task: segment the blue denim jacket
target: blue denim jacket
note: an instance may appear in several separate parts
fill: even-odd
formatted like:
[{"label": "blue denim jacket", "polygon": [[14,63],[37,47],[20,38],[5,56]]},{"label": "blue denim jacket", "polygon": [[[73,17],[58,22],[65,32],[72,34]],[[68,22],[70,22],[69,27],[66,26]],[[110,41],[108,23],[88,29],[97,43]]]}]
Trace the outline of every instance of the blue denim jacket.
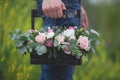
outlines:
[{"label": "blue denim jacket", "polygon": [[[41,68],[42,72],[41,73],[40,80],[73,80],[74,70],[75,72],[75,66],[73,65],[63,65],[65,66],[57,65],[42,65]],[[79,26],[79,22],[80,22],[78,18],[71,18],[73,19],[69,18],[66,18],[62,19],[64,18],[53,19],[46,17],[44,17],[43,20],[43,25],[45,26],[43,26],[46,30],[48,27],[57,26],[69,26],[67,25],[74,26]],[[68,9],[80,10],[80,0],[62,0],[66,6],[67,10]],[[37,0],[37,8],[41,9],[42,5],[42,0]]]}]

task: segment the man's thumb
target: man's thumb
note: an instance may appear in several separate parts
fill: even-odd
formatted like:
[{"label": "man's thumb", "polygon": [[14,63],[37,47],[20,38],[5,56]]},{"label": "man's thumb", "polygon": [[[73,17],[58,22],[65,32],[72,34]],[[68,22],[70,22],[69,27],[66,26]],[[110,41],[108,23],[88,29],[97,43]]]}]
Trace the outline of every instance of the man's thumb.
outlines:
[{"label": "man's thumb", "polygon": [[62,9],[65,10],[66,10],[66,7],[64,3],[62,1]]}]

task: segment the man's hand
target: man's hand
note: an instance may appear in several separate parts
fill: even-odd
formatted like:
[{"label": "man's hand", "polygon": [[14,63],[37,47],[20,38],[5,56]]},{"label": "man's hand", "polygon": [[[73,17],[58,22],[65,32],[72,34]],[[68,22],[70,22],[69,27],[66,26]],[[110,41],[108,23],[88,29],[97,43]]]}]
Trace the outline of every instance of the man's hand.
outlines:
[{"label": "man's hand", "polygon": [[83,7],[81,5],[81,14],[82,22],[82,26],[85,30],[87,28],[89,24],[87,14]]},{"label": "man's hand", "polygon": [[43,0],[42,7],[43,13],[44,11],[45,16],[52,18],[59,18],[64,16],[63,11],[64,10],[66,10],[65,4],[60,0]]}]

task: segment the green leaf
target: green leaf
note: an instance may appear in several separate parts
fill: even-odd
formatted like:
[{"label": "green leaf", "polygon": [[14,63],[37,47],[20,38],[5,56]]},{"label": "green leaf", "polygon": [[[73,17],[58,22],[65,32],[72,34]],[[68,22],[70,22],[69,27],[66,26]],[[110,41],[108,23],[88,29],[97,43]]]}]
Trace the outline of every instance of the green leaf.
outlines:
[{"label": "green leaf", "polygon": [[69,48],[71,51],[74,50],[78,50],[79,48],[77,45],[73,44],[72,43],[69,47]]},{"label": "green leaf", "polygon": [[99,45],[100,43],[100,41],[99,40],[95,40],[95,46]]},{"label": "green leaf", "polygon": [[28,49],[30,53],[33,51],[33,48],[30,48]]},{"label": "green leaf", "polygon": [[16,40],[15,43],[15,47],[17,47],[18,48],[23,46],[24,41]]},{"label": "green leaf", "polygon": [[13,39],[11,40],[15,40],[12,38],[14,34],[13,31],[10,31],[9,33],[9,37]]},{"label": "green leaf", "polygon": [[53,56],[52,55],[50,52],[48,55],[48,59],[49,59]]},{"label": "green leaf", "polygon": [[29,37],[31,33],[30,32],[26,32],[24,35],[27,37]]},{"label": "green leaf", "polygon": [[58,52],[61,48],[61,45],[58,46]]},{"label": "green leaf", "polygon": [[77,54],[76,57],[78,59],[82,58],[81,57],[81,54]]},{"label": "green leaf", "polygon": [[38,32],[33,32],[33,34],[32,32],[33,36],[37,36],[38,34]]},{"label": "green leaf", "polygon": [[21,36],[14,33],[12,35],[12,33],[9,35],[12,40],[18,40],[19,38]]},{"label": "green leaf", "polygon": [[30,40],[36,41],[35,40],[34,36],[31,35],[29,36]]},{"label": "green leaf", "polygon": [[56,53],[53,53],[53,58],[56,59],[57,57]]},{"label": "green leaf", "polygon": [[88,60],[87,56],[83,55],[82,57],[84,61],[88,62]]},{"label": "green leaf", "polygon": [[38,45],[34,42],[31,43],[29,42],[28,41],[27,48],[29,51],[30,52],[34,51],[33,50],[33,48],[34,48]]},{"label": "green leaf", "polygon": [[28,40],[26,36],[20,36],[20,40],[25,41],[27,41]]},{"label": "green leaf", "polygon": [[27,48],[24,46],[20,48],[18,48],[18,51],[23,54],[26,52],[27,52]]},{"label": "green leaf", "polygon": [[62,45],[61,47],[63,50],[66,46],[67,45]]},{"label": "green leaf", "polygon": [[21,33],[20,29],[16,29],[15,32],[20,34]]},{"label": "green leaf", "polygon": [[79,33],[83,31],[85,29],[81,28],[78,30]]},{"label": "green leaf", "polygon": [[44,33],[45,31],[46,30],[42,27],[40,30],[41,33]]},{"label": "green leaf", "polygon": [[90,32],[87,30],[85,30],[85,33],[88,35],[90,35]]},{"label": "green leaf", "polygon": [[72,54],[73,56],[77,54],[76,50],[72,50]]},{"label": "green leaf", "polygon": [[58,40],[55,39],[54,41],[54,45],[55,47],[59,46],[59,44]]},{"label": "green leaf", "polygon": [[98,36],[99,36],[99,33],[96,31],[92,29],[91,28],[90,32]]},{"label": "green leaf", "polygon": [[38,45],[34,42],[28,42],[27,47],[28,48],[34,48]]},{"label": "green leaf", "polygon": [[15,34],[14,33],[11,37],[12,41],[13,40],[17,39],[18,36]]},{"label": "green leaf", "polygon": [[47,52],[47,48],[43,45],[39,45],[34,49],[36,50],[38,55],[42,55],[46,53]]},{"label": "green leaf", "polygon": [[93,46],[91,49],[93,53],[97,53],[96,52],[94,48]]}]

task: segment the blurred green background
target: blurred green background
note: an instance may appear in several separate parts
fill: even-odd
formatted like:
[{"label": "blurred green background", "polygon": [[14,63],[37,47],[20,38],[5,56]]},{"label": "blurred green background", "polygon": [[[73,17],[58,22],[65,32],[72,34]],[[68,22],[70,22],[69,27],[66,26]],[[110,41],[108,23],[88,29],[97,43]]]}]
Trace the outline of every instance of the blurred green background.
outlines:
[{"label": "blurred green background", "polygon": [[[89,58],[89,62],[81,64],[83,65],[77,66],[76,67],[76,72],[75,70],[74,80],[120,80],[120,30],[120,5],[120,1],[118,0],[83,0],[82,3],[86,10],[89,18],[90,26],[89,28],[93,28],[99,31],[101,36],[100,39],[101,43],[99,47],[97,47],[97,54],[92,54]],[[31,0],[0,0],[0,80],[38,80],[40,75],[40,65],[31,65],[29,61],[29,53],[25,56],[22,55],[18,53],[18,52],[15,48],[13,42],[9,37],[8,35],[9,31],[14,29],[14,30],[18,28],[23,30],[24,31],[30,29],[30,13],[31,9],[36,8],[35,1]],[[42,25],[42,21],[38,19],[35,25],[36,26],[38,26],[38,30],[40,25]]]}]

